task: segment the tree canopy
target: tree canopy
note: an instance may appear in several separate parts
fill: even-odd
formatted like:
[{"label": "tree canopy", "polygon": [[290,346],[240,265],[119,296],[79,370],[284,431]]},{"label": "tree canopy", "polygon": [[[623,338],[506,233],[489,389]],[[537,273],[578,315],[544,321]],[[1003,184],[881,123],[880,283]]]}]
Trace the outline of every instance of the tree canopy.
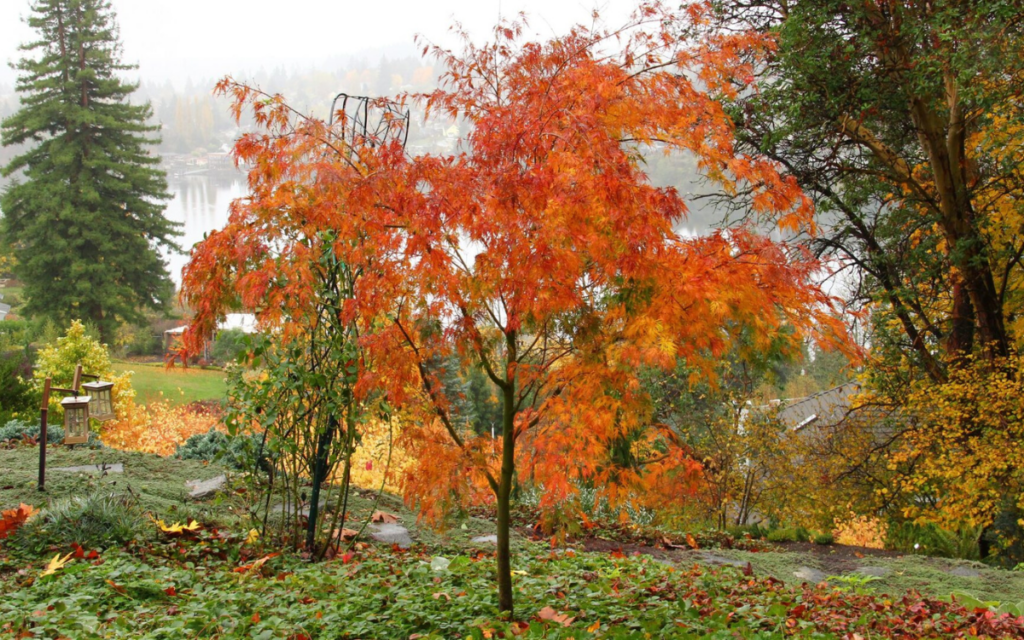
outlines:
[{"label": "tree canopy", "polygon": [[176,224],[164,218],[162,201],[169,198],[159,160],[146,149],[157,141],[151,134],[160,127],[149,124],[150,106],[130,104],[129,97],[138,85],[124,81],[118,74],[136,67],[122,63],[114,13],[106,0],[37,0],[27,21],[38,38],[19,47],[27,55],[14,65],[20,73],[16,88],[21,95],[21,108],[2,122],[3,145],[28,144],[28,149],[3,166],[3,175],[16,179],[0,198],[3,213],[2,238],[16,258],[15,275],[25,283],[25,314],[49,317],[63,327],[76,317],[94,322],[108,342],[121,321],[141,321],[141,308],[160,309],[169,301],[173,288],[158,248],[175,249]]},{"label": "tree canopy", "polygon": [[[685,499],[698,466],[672,430],[651,421],[648,400],[639,383],[639,366],[674,367],[678,357],[706,376],[742,332],[751,349],[817,334],[836,340],[842,333],[828,297],[812,283],[819,265],[807,252],[741,228],[686,240],[673,231],[687,209],[676,190],[651,186],[643,171],[637,145],[653,144],[694,153],[707,173],[730,189],[749,189],[755,210],[793,231],[808,222],[812,209],[793,179],[781,177],[774,163],[734,149],[731,120],[705,87],[731,90],[727,78],[750,76],[740,52],[764,46],[758,38],[721,37],[692,49],[670,31],[680,21],[702,22],[704,13],[672,14],[659,7],[644,7],[632,22],[614,33],[579,28],[548,42],[523,41],[520,23],[500,24],[486,46],[467,44],[462,52],[432,51],[447,67],[440,90],[424,98],[432,117],[460,118],[471,124],[460,154],[407,157],[400,144],[346,139],[326,122],[298,116],[283,100],[226,79],[219,88],[234,95],[236,114],[249,107],[264,130],[241,138],[235,156],[252,164],[249,198],[235,202],[230,224],[196,247],[183,281],[185,300],[198,311],[188,338],[194,342],[236,301],[257,311],[260,321],[286,340],[301,336],[316,295],[310,265],[328,248],[358,277],[341,314],[358,325],[362,351],[358,391],[379,391],[411,416],[401,437],[417,462],[407,469],[405,493],[430,516],[474,501],[497,501],[500,605],[512,609],[509,555],[509,497],[518,476],[543,488],[543,508],[563,506],[588,482],[611,501]],[[441,374],[432,364],[453,357],[483,369],[502,397],[502,438],[497,442],[453,421]],[[627,437],[637,449],[626,465],[614,453]],[[701,65],[702,88],[677,71]]]}]

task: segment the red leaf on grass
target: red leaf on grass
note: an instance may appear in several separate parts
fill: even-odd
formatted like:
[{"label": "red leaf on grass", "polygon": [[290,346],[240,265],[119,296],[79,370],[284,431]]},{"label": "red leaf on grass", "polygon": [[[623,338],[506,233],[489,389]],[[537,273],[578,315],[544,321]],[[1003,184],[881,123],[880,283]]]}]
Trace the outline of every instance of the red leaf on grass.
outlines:
[{"label": "red leaf on grass", "polygon": [[539,619],[554,622],[566,627],[570,625],[575,619],[575,617],[559,613],[550,607],[545,607],[537,613]]},{"label": "red leaf on grass", "polygon": [[392,524],[398,522],[398,518],[396,515],[378,510],[371,515],[371,521],[377,523],[385,523]]}]

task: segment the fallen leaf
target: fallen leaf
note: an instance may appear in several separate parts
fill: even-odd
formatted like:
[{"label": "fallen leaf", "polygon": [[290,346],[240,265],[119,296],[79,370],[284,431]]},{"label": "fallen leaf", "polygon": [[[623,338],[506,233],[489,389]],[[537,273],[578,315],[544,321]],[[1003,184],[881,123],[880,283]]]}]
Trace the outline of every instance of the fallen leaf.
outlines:
[{"label": "fallen leaf", "polygon": [[276,552],[267,555],[250,564],[241,566],[234,569],[233,572],[239,573],[254,572],[252,573],[258,572],[261,567],[270,559],[281,554]]},{"label": "fallen leaf", "polygon": [[40,577],[54,574],[58,570],[64,567],[74,553],[69,553],[62,558],[61,558],[59,552],[51,559],[44,570],[40,575]]},{"label": "fallen leaf", "polygon": [[252,528],[248,533],[244,543],[245,544],[251,545],[257,542],[259,538],[259,534],[258,529]]},{"label": "fallen leaf", "polygon": [[[341,540],[346,541],[354,539],[358,535],[359,531],[347,528],[340,529],[340,536]],[[336,529],[333,536],[338,537],[339,533]]]},{"label": "fallen leaf", "polygon": [[177,522],[169,526],[162,520],[154,520],[162,532],[169,534],[180,534],[186,532],[194,532],[201,528],[201,525],[195,521],[191,521],[190,523],[183,525]]},{"label": "fallen leaf", "polygon": [[257,624],[259,623],[261,619],[258,612],[257,612],[253,614],[251,618],[252,624]]},{"label": "fallen leaf", "polygon": [[443,597],[447,600],[445,601],[449,601],[452,599],[451,598],[447,593],[443,592],[436,592],[432,594],[432,595],[435,600],[440,599],[438,598]]},{"label": "fallen leaf", "polygon": [[398,522],[398,516],[378,510],[371,515],[371,522],[380,523],[387,523],[392,524]]},{"label": "fallen leaf", "polygon": [[541,620],[545,620],[555,622],[567,627],[575,620],[575,617],[567,616],[569,615],[559,613],[550,607],[545,607],[538,612],[538,616]]},{"label": "fallen leaf", "polygon": [[120,585],[109,579],[104,581],[113,589],[117,592],[122,595],[127,595],[127,592],[124,586]]},{"label": "fallen leaf", "polygon": [[686,535],[686,541],[690,548],[696,550],[700,548],[695,538],[688,532]]},{"label": "fallen leaf", "polygon": [[29,519],[39,511],[32,506],[21,502],[18,508],[7,510],[0,512],[0,539],[6,538]]}]

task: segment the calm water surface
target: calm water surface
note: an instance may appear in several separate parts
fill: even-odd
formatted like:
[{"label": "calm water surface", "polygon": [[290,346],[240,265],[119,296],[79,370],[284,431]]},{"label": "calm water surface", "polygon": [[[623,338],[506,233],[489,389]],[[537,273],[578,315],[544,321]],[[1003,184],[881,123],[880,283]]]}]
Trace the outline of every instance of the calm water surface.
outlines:
[{"label": "calm water surface", "polygon": [[167,219],[183,223],[183,235],[178,241],[186,254],[165,254],[172,278],[177,285],[181,283],[181,271],[188,259],[188,251],[210,232],[221,228],[227,223],[229,206],[234,199],[245,196],[247,189],[243,174],[238,172],[237,176],[214,174],[175,177],[168,175],[168,187],[173,197],[168,203],[165,212]]}]

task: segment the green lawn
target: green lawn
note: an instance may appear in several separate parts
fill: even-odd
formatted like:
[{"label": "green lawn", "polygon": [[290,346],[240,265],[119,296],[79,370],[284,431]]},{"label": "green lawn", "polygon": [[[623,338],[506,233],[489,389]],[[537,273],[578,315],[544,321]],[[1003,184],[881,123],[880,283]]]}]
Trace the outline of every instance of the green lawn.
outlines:
[{"label": "green lawn", "polygon": [[173,404],[187,404],[194,401],[209,400],[223,400],[226,396],[226,376],[222,371],[193,368],[184,369],[180,367],[169,369],[161,364],[148,364],[117,362],[113,364],[115,372],[133,371],[132,384],[137,393],[137,402],[148,403],[163,398],[168,400]]}]

